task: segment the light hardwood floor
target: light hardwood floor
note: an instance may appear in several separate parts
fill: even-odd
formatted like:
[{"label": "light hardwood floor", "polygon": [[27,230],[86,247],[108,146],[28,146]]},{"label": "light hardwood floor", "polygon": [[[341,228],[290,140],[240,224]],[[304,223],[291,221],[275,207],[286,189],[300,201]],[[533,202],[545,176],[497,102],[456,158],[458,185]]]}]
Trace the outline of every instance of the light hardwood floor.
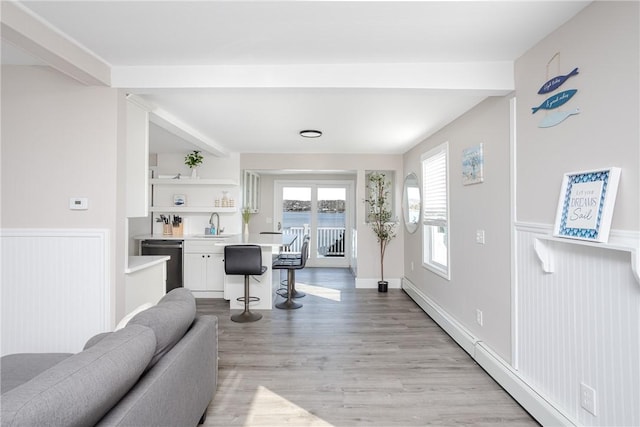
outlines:
[{"label": "light hardwood floor", "polygon": [[228,303],[222,300],[198,300],[198,313],[218,315],[219,320],[219,365],[217,394],[209,408],[205,426],[378,426],[469,425],[478,426],[538,424],[401,290],[391,288],[387,294],[373,289],[355,289],[353,277],[347,269],[307,268],[297,272],[297,288],[308,293],[298,301],[304,304],[299,310],[265,310],[263,319],[255,323],[239,324],[230,321]]}]

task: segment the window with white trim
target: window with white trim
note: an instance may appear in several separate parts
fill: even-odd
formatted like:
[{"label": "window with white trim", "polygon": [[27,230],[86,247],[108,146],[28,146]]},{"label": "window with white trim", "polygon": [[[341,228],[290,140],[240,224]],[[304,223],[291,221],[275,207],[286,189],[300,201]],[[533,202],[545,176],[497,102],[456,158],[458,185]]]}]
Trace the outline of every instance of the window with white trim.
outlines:
[{"label": "window with white trim", "polygon": [[421,155],[423,186],[423,263],[425,267],[447,279],[450,279],[449,222],[448,176],[448,143],[444,143]]}]

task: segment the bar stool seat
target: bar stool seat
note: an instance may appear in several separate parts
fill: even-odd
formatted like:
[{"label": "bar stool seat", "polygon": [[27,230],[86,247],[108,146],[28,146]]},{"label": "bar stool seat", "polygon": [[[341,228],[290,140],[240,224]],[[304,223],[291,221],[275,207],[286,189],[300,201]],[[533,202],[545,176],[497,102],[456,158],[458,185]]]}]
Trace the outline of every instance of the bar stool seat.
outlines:
[{"label": "bar stool seat", "polygon": [[261,301],[258,297],[250,297],[249,286],[250,275],[262,275],[267,271],[267,267],[262,265],[262,251],[259,245],[230,245],[224,247],[224,253],[225,273],[228,275],[244,275],[244,296],[236,299],[244,303],[244,311],[239,314],[232,315],[230,320],[240,323],[253,322],[261,319],[263,314],[257,313],[252,313],[249,308],[250,302]]},{"label": "bar stool seat", "polygon": [[276,304],[276,308],[285,309],[296,309],[302,307],[300,303],[293,301],[293,291],[295,284],[295,270],[302,269],[305,267],[308,256],[308,252],[309,240],[305,240],[302,247],[300,258],[283,258],[279,257],[273,262],[272,267],[273,270],[280,269],[287,269],[287,296],[285,301],[280,303]]}]

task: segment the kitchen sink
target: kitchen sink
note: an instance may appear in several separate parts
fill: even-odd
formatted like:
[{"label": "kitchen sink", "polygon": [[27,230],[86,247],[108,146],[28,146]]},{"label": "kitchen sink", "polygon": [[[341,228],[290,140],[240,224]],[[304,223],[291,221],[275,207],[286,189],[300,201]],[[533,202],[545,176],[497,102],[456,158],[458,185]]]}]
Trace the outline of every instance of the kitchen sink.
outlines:
[{"label": "kitchen sink", "polygon": [[205,234],[201,234],[199,235],[195,235],[192,237],[199,238],[208,239],[221,240],[229,239],[230,235],[217,235]]}]

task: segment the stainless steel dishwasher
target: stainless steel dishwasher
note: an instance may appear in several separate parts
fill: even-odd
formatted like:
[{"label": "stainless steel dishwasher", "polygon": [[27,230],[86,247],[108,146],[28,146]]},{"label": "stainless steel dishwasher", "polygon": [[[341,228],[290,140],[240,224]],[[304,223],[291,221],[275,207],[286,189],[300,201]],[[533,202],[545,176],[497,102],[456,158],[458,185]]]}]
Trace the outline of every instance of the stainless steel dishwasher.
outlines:
[{"label": "stainless steel dishwasher", "polygon": [[141,255],[167,255],[171,257],[167,264],[167,270],[166,293],[175,288],[183,287],[183,240],[143,240],[141,243]]}]

